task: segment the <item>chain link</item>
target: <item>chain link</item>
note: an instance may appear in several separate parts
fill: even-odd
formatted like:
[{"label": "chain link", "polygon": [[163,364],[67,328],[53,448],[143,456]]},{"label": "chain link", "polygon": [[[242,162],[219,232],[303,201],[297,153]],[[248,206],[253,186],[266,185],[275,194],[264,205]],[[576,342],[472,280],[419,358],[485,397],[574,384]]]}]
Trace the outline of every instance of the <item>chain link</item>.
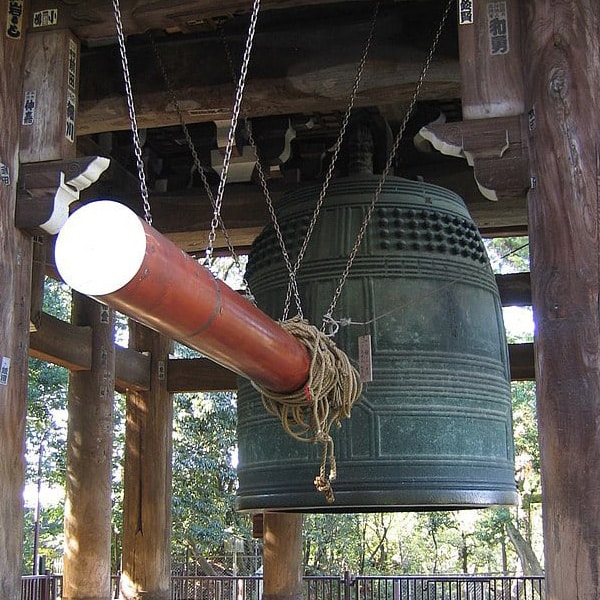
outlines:
[{"label": "chain link", "polygon": [[219,224],[223,195],[233,148],[239,114],[242,102],[245,83],[258,16],[260,8],[260,0],[254,0],[252,13],[249,26],[239,79],[237,84],[231,121],[221,174],[214,205],[214,213],[211,223],[206,252],[206,262],[211,265],[214,242],[216,238],[216,230]]},{"label": "chain link", "polygon": [[[158,66],[161,73],[171,100],[176,110],[185,139],[192,156],[194,165],[199,174],[205,190],[214,211],[216,209],[214,196],[198,154],[194,143],[184,118],[183,112],[166,69],[155,40],[149,31],[149,35]],[[240,258],[235,249],[230,235],[220,214],[219,215],[219,225],[224,237],[230,253],[235,265],[242,277],[244,287],[248,296],[252,296],[249,287],[244,275],[244,269],[241,264]]]},{"label": "chain link", "polygon": [[[304,318],[300,296],[295,271],[292,265],[276,214],[262,165],[259,158],[257,161],[257,170],[259,179],[266,201],[267,206],[282,254],[289,275],[288,288],[282,317],[282,321],[288,318],[291,302],[291,297],[293,294],[295,300],[297,315],[302,319]],[[247,123],[247,130],[250,143],[255,145],[250,129]],[[258,159],[258,152],[256,149],[257,155]]]},{"label": "chain link", "polygon": [[402,138],[412,112],[416,103],[436,49],[448,15],[454,0],[449,0],[446,6],[435,34],[433,41],[417,82],[413,95],[401,124],[377,187],[359,230],[355,243],[352,249],[347,263],[334,294],[330,305],[323,319],[323,328],[330,322],[334,311],[368,227],[371,218],[387,177],[391,169]]},{"label": "chain link", "polygon": [[[313,232],[337,163],[337,160],[355,102],[370,47],[372,42],[380,6],[380,1],[378,0],[375,4],[373,15],[371,20],[369,32],[361,58],[358,65],[350,96],[349,103],[343,118],[339,134],[334,146],[334,149],[314,211],[301,247],[290,275],[286,297],[285,306],[289,308],[292,280],[296,282],[296,275],[300,267]],[[284,319],[287,318],[287,309],[284,313]]]},{"label": "chain link", "polygon": [[146,181],[142,150],[138,129],[127,57],[120,9],[119,0],[113,0],[113,9],[124,80],[128,110],[138,173],[141,197],[143,203],[144,217],[147,223],[151,226],[152,220],[151,209]]},{"label": "chain link", "polygon": [[[255,154],[257,160],[256,164],[256,168],[260,185],[263,192],[282,255],[284,261],[290,277],[291,286],[296,305],[297,314],[302,320],[304,317],[299,292],[296,279],[293,273],[293,269],[285,241],[280,228],[268,186],[267,179],[262,164],[259,150],[252,133],[251,124],[246,114],[244,116],[245,131],[249,143]],[[233,81],[235,82],[237,78],[234,62],[229,45],[225,36],[224,30],[221,26],[220,31],[221,37]],[[287,316],[291,302],[291,298],[288,294],[283,314]],[[285,320],[284,316],[281,320]]]}]

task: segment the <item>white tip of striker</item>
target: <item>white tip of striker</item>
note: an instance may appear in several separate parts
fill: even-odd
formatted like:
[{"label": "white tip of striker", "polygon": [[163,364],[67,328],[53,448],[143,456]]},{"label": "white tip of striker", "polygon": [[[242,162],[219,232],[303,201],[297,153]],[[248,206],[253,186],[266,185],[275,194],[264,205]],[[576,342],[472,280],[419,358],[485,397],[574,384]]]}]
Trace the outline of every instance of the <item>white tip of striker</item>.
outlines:
[{"label": "white tip of striker", "polygon": [[117,202],[106,200],[98,200],[87,204],[75,211],[67,220],[58,235],[55,247],[55,259],[58,272],[67,285],[83,294],[91,296],[101,296],[115,292],[131,281],[138,271],[144,259],[146,247],[145,231],[141,220],[127,207]]}]

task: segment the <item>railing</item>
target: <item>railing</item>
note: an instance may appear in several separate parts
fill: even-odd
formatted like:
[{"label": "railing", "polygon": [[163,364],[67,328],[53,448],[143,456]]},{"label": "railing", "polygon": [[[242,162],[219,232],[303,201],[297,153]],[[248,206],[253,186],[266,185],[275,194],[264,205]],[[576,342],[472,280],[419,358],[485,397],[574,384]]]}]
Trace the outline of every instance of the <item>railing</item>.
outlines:
[{"label": "railing", "polygon": [[355,577],[345,589],[346,595],[344,600],[543,600],[545,596],[544,577],[468,576],[452,576],[424,575],[418,576],[384,577]]},{"label": "railing", "polygon": [[[530,577],[459,575],[379,576],[355,576],[345,573],[343,577],[333,576],[306,576],[303,581],[303,600],[545,600],[544,576]],[[171,600],[262,600],[263,581],[261,576],[196,576],[174,575],[171,579]],[[23,576],[21,600],[61,600],[62,575]],[[114,598],[118,598],[118,578],[113,577]]]},{"label": "railing", "polygon": [[21,600],[55,600],[59,598],[60,586],[63,577],[50,574],[50,572],[47,572],[42,575],[22,576]]}]

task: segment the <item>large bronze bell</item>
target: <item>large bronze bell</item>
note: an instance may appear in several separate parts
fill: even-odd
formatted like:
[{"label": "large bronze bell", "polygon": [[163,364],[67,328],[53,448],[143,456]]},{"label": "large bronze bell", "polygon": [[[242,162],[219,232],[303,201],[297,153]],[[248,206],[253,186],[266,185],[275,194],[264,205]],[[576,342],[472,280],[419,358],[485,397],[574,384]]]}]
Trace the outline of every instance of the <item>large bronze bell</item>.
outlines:
[{"label": "large bronze bell", "polygon": [[[373,381],[365,385],[363,395],[339,430],[334,432],[337,463],[334,504],[328,504],[312,485],[321,457],[321,445],[301,443],[287,436],[278,420],[265,412],[258,394],[247,381],[241,381],[238,400],[239,474],[238,507],[242,510],[333,511],[440,510],[516,503],[508,356],[498,291],[480,235],[460,196],[434,185],[388,177],[335,313],[363,325],[341,327],[335,341],[356,362],[358,336],[372,335]],[[378,183],[378,177],[360,175],[333,181],[297,278],[307,320],[320,326]],[[275,318],[281,318],[288,277],[273,227],[269,225],[253,244],[246,275],[259,307]],[[278,206],[278,219],[292,260],[303,240],[320,190],[315,186],[285,196]]]}]

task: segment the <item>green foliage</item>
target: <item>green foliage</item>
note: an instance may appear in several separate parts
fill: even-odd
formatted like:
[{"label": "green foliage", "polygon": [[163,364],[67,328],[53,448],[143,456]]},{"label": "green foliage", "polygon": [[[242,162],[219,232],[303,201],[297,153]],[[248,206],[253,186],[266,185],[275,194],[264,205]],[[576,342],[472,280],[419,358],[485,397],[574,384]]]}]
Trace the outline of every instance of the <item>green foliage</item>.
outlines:
[{"label": "green foliage", "polygon": [[499,273],[505,273],[524,272],[529,271],[529,246],[527,237],[508,237],[506,238],[494,238],[485,240],[485,244],[494,272]]},{"label": "green foliage", "polygon": [[71,289],[63,283],[46,276],[44,286],[43,311],[59,319],[66,321],[70,321],[71,307]]},{"label": "green foliage", "polygon": [[347,569],[356,570],[365,559],[365,522],[361,515],[351,514],[320,514],[318,515],[305,515],[303,521],[303,549],[305,569],[307,574],[315,575],[322,574],[341,574]]},{"label": "green foliage", "polygon": [[249,534],[249,524],[246,518],[235,511],[236,472],[233,461],[236,445],[235,433],[236,415],[234,395],[226,393],[179,395],[175,396],[174,414],[173,483],[173,548],[175,556],[211,556],[221,552],[228,529],[238,534]]}]

